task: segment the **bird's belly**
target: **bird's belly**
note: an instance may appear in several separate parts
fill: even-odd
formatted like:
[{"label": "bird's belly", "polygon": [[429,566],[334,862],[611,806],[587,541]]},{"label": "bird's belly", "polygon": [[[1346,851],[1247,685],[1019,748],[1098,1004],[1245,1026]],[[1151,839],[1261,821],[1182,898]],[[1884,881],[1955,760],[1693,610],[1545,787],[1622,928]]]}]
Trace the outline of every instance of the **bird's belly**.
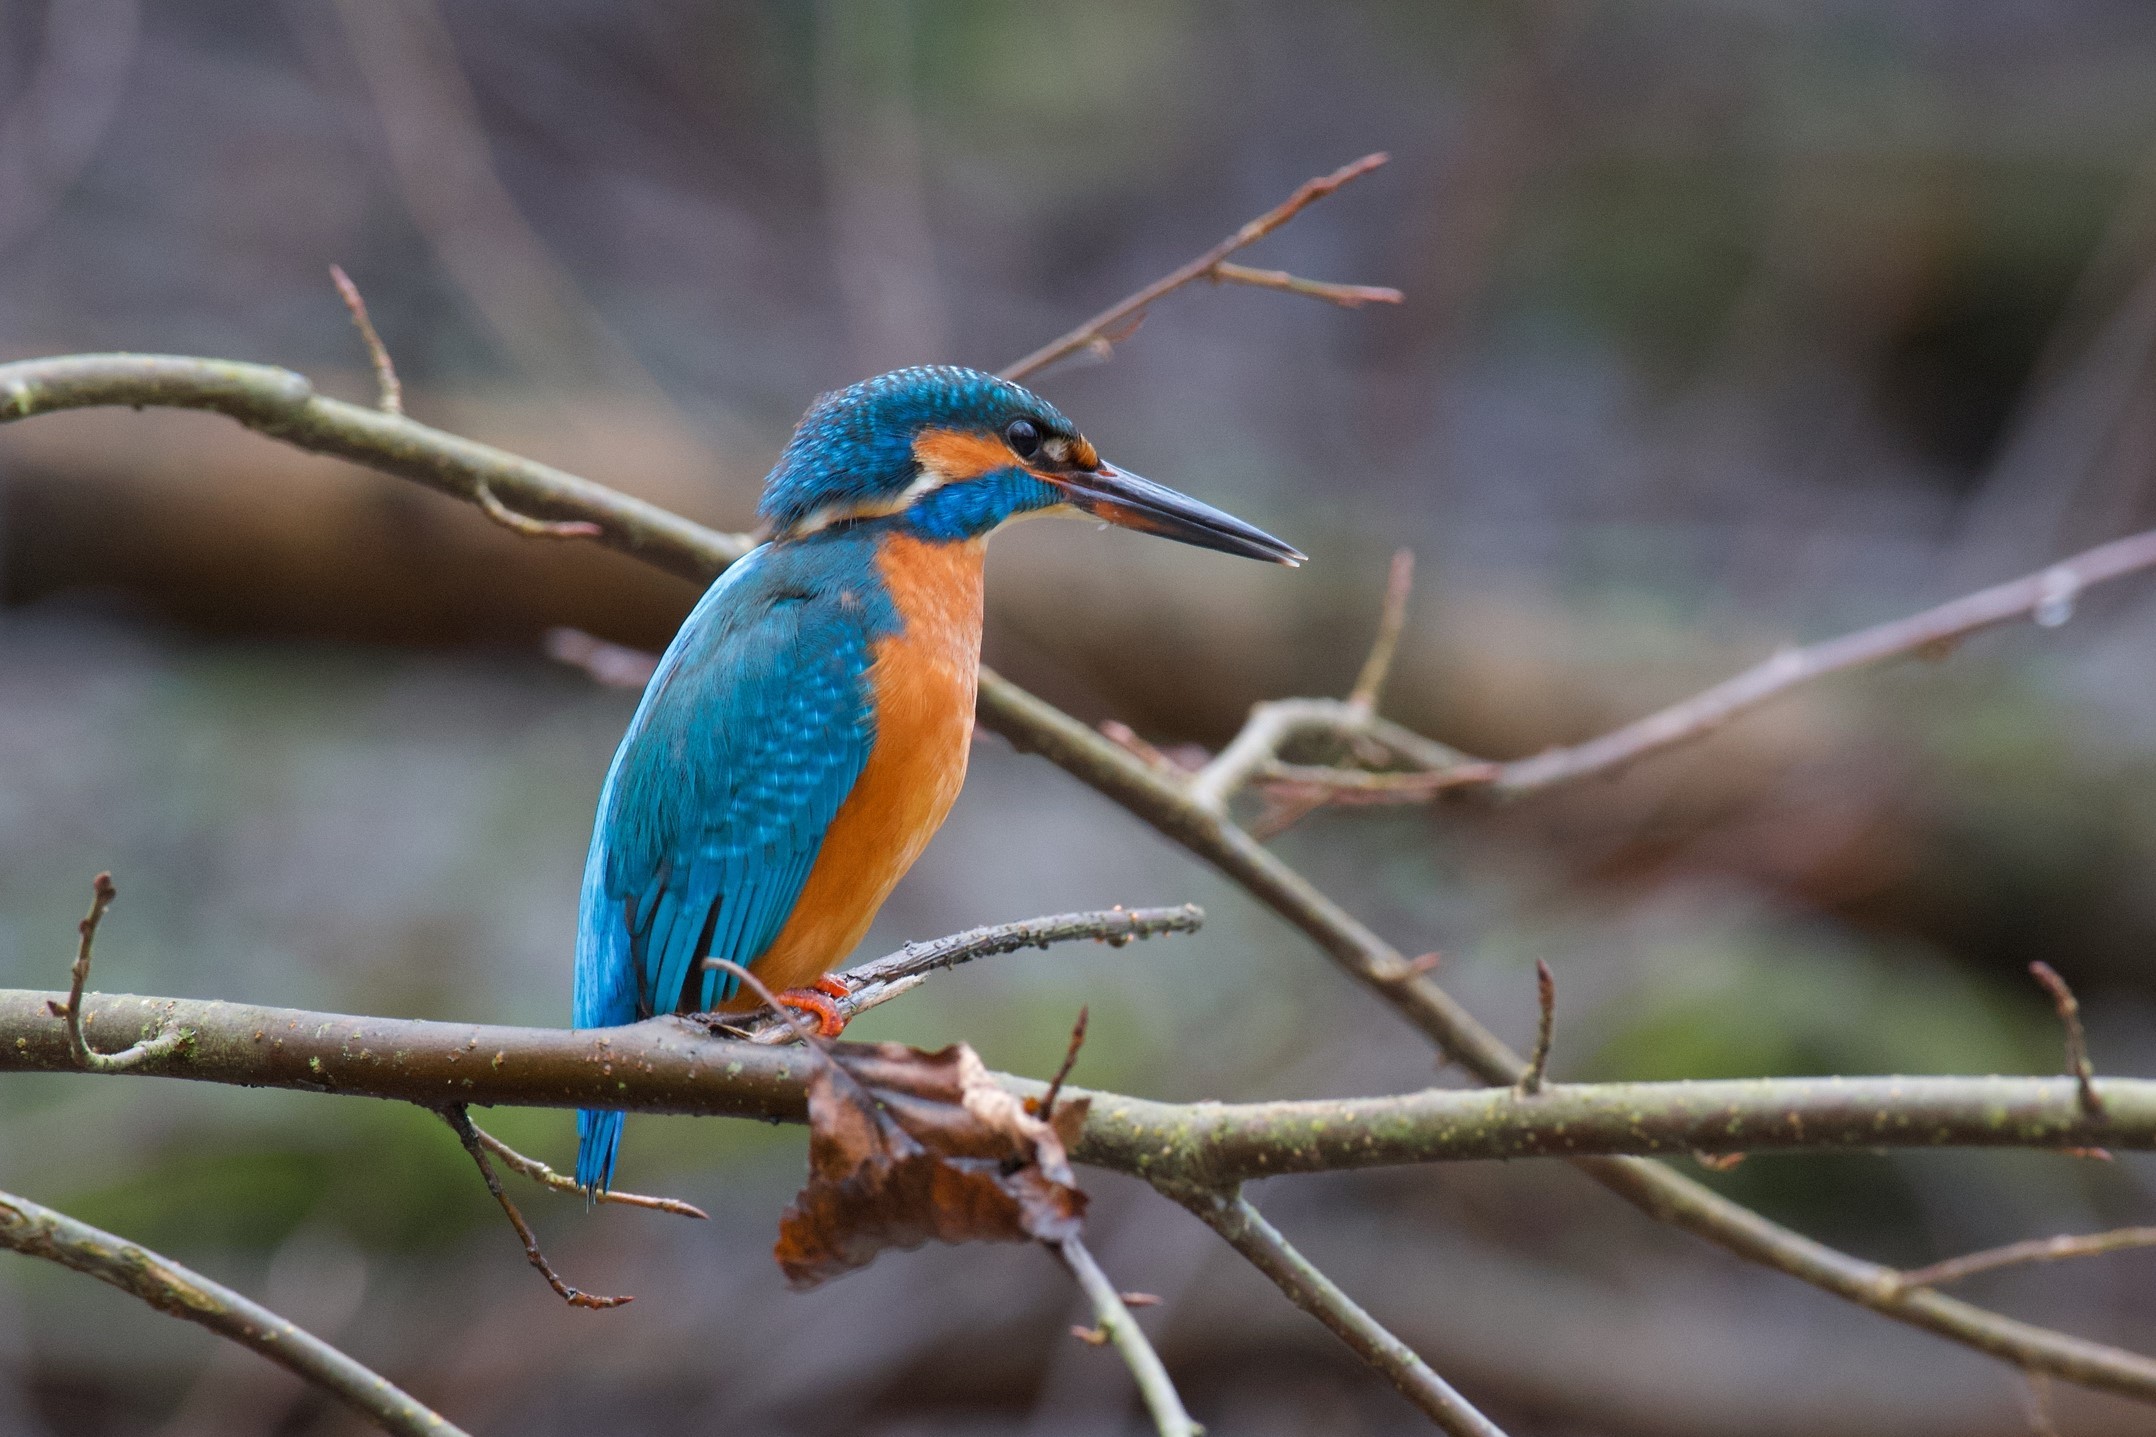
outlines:
[{"label": "bird's belly", "polygon": [[[807,985],[842,962],[864,936],[877,911],[943,822],[963,785],[970,746],[978,676],[983,556],[980,544],[932,544],[896,537],[884,545],[878,564],[904,626],[901,632],[879,641],[869,675],[875,697],[877,739],[860,776],[828,828],[800,897],[781,931],[752,969],[773,990]],[[746,992],[723,1006],[730,1011],[758,1007],[761,1000]]]}]

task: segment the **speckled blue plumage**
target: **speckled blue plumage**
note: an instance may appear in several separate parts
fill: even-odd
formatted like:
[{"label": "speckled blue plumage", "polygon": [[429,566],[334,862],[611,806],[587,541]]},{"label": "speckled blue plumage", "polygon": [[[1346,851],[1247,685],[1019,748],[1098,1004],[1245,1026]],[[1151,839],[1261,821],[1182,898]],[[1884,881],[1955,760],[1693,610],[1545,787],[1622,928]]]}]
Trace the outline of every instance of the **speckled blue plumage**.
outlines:
[{"label": "speckled blue plumage", "polygon": [[1030,417],[1052,430],[1076,432],[1069,420],[1051,405],[1022,387],[977,370],[947,366],[922,366],[898,370],[820,397],[809,409],[767,480],[758,514],[775,531],[781,531],[832,504],[863,501],[899,494],[913,478],[912,438],[925,428],[944,427],[998,431],[1013,418]]},{"label": "speckled blue plumage", "polygon": [[[619,748],[603,788],[584,880],[575,971],[574,1022],[580,1028],[616,1025],[682,1009],[709,1010],[735,993],[736,977],[692,966],[705,952],[749,967],[767,948],[792,912],[827,829],[874,747],[876,718],[867,674],[876,640],[899,624],[873,564],[879,530],[860,526],[759,548],[727,571],[702,598],[661,659]],[[610,1185],[622,1114],[587,1110],[579,1115],[578,1181],[589,1190]]]}]

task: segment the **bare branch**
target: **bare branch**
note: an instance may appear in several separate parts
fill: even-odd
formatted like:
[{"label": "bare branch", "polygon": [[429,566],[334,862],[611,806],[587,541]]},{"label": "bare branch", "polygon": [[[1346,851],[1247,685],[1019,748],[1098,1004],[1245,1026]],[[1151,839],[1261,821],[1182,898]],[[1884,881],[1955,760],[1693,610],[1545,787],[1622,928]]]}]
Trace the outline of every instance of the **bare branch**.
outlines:
[{"label": "bare branch", "polygon": [[1900,1284],[1907,1288],[1937,1287],[2008,1267],[2090,1257],[2156,1245],[2156,1227],[2139,1226],[2085,1235],[2066,1235],[2022,1241],[1957,1257],[1901,1273]]},{"label": "bare branch", "polygon": [[1049,1083],[1046,1093],[1038,1101],[1037,1112],[1044,1122],[1052,1119],[1056,1103],[1064,1084],[1074,1067],[1085,1040],[1090,1008],[1082,1005],[1073,1028],[1065,1056]]},{"label": "bare branch", "polygon": [[1900,657],[1940,651],[1977,632],[2029,615],[2048,628],[2064,622],[2081,593],[2098,585],[2156,567],[2156,529],[2094,547],[2033,574],[1974,593],[1910,616],[1805,647],[1786,649],[1753,668],[1681,702],[1590,741],[1502,765],[1488,786],[1500,795],[1515,796],[1624,766],[1645,756],[1703,736],[1792,689],[1830,675]]},{"label": "bare branch", "polygon": [[625,1305],[634,1300],[629,1296],[605,1296],[587,1293],[565,1282],[545,1257],[531,1228],[504,1189],[487,1155],[487,1149],[470,1120],[464,1104],[449,1104],[436,1109],[453,1130],[476,1164],[487,1187],[512,1224],[524,1247],[528,1262],[569,1306],[593,1310],[605,1310]]},{"label": "bare branch", "polygon": [[[932,973],[974,960],[1086,938],[1118,947],[1162,934],[1195,932],[1204,922],[1204,911],[1193,903],[1171,908],[1116,909],[1065,914],[979,928],[933,940],[909,945],[899,951],[836,975],[851,991],[832,1002],[840,1018],[846,1021],[918,987]],[[735,1026],[761,1044],[790,1043],[791,1029],[766,1015],[749,1017]]]},{"label": "bare branch", "polygon": [[1073,1235],[1045,1245],[1065,1264],[1095,1309],[1098,1338],[1089,1335],[1086,1329],[1076,1329],[1081,1338],[1097,1345],[1112,1343],[1132,1372],[1160,1437],[1196,1437],[1203,1431],[1187,1413],[1169,1375],[1118,1292],[1077,1236]]},{"label": "bare branch", "polygon": [[[1110,346],[1135,329],[1151,305],[1172,292],[1198,280],[1214,278],[1222,261],[1274,231],[1313,203],[1386,163],[1389,156],[1375,152],[1322,177],[1306,181],[1282,204],[1251,221],[1205,253],[1131,295],[1003,370],[1003,377],[1019,381],[1081,350],[1105,354]],[[1340,303],[1339,296],[1328,293],[1320,297]],[[1378,298],[1375,290],[1363,298]]]},{"label": "bare branch", "polygon": [[93,880],[93,896],[89,910],[78,924],[78,950],[70,969],[70,990],[65,1002],[49,1001],[45,1004],[51,1016],[65,1020],[68,1043],[76,1066],[94,1072],[120,1072],[150,1059],[174,1052],[187,1041],[187,1033],[178,1028],[162,1028],[111,1054],[100,1053],[89,1044],[84,1032],[85,1011],[84,1000],[96,933],[117,892],[109,872],[99,872]]},{"label": "bare branch", "polygon": [[1296,1249],[1243,1196],[1165,1186],[1161,1188],[1209,1226],[1281,1289],[1294,1303],[1320,1321],[1446,1432],[1459,1437],[1505,1437],[1500,1429],[1456,1391],[1416,1353],[1374,1319]]},{"label": "bare branch", "polygon": [[576,1183],[573,1177],[558,1172],[545,1163],[521,1153],[474,1123],[472,1128],[480,1144],[513,1170],[556,1191],[575,1195],[600,1203],[643,1208],[708,1221],[709,1213],[683,1200],[604,1189],[589,1191]]},{"label": "bare branch", "polygon": [[1353,310],[1369,303],[1402,304],[1405,295],[1397,288],[1337,283],[1304,279],[1286,271],[1257,269],[1219,261],[1211,267],[1207,277],[1216,283],[1232,283],[1284,291],[1318,299]]},{"label": "bare branch", "polygon": [[2051,996],[2065,1033],[2068,1072],[2075,1079],[2081,1104],[2090,1115],[2101,1116],[2105,1106],[2095,1088],[2093,1070],[2079,1013],[2079,1003],[2064,979],[2048,963],[2038,960],[2031,963],[2029,971]]},{"label": "bare branch", "polygon": [[1538,959],[1536,963],[1539,1017],[1536,1040],[1527,1067],[1515,1084],[1515,1090],[1521,1097],[1532,1097],[1541,1093],[1553,1039],[1555,992],[1554,976],[1545,961]]},{"label": "bare branch", "polygon": [[1371,649],[1346,701],[1350,707],[1368,713],[1377,710],[1405,624],[1408,604],[1412,594],[1414,571],[1413,551],[1403,547],[1395,552],[1390,563],[1387,587],[1376,636]]},{"label": "bare branch", "polygon": [[14,1194],[0,1192],[0,1246],[79,1271],[131,1294],[167,1314],[191,1321],[259,1354],[337,1399],[373,1425],[401,1437],[463,1437],[462,1430],[338,1349],[238,1293],[155,1252]]},{"label": "bare branch", "polygon": [[377,382],[379,408],[389,415],[403,415],[401,384],[391,359],[371,320],[361,293],[341,266],[333,263],[329,267],[329,273],[366,347]]}]

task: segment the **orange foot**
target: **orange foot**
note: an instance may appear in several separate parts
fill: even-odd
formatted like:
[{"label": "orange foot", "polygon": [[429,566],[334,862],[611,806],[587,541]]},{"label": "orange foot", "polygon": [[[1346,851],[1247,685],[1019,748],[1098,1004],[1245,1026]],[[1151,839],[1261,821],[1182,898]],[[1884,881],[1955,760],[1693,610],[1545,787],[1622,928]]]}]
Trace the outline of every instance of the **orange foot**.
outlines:
[{"label": "orange foot", "polygon": [[782,1006],[815,1015],[818,1022],[818,1036],[825,1038],[837,1037],[843,1032],[847,1021],[833,1000],[850,996],[851,988],[838,978],[826,976],[817,979],[810,987],[787,989],[775,995],[777,1003]]}]

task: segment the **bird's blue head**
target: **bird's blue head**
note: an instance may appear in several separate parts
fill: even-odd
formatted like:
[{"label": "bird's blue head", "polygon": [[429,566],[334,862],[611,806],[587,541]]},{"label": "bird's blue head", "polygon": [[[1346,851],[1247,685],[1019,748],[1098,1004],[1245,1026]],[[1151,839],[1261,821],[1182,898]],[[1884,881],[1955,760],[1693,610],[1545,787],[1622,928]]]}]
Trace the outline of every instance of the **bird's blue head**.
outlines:
[{"label": "bird's blue head", "polygon": [[897,370],[819,398],[804,416],[766,482],[759,514],[773,539],[797,538],[834,525],[886,519],[929,541],[956,542],[981,537],[1007,521],[1030,514],[1074,512],[1216,550],[1296,566],[1305,556],[1268,534],[1207,505],[1107,464],[1062,412],[1021,386],[979,371],[943,365]]}]

